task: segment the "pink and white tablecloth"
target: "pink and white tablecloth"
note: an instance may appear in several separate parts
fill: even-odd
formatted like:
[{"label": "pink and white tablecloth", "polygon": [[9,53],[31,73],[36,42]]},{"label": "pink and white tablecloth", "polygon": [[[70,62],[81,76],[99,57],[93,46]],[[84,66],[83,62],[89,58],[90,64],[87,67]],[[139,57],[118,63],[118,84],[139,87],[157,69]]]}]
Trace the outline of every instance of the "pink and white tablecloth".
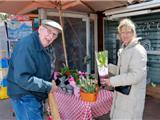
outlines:
[{"label": "pink and white tablecloth", "polygon": [[59,107],[59,109],[61,120],[92,120],[93,117],[97,117],[107,113],[110,111],[112,102],[112,92],[105,90],[100,90],[98,94],[97,101],[92,103],[93,102],[86,102],[79,99],[81,98],[75,97],[77,96],[67,94],[62,91],[58,91],[55,95],[56,95],[56,99]]}]

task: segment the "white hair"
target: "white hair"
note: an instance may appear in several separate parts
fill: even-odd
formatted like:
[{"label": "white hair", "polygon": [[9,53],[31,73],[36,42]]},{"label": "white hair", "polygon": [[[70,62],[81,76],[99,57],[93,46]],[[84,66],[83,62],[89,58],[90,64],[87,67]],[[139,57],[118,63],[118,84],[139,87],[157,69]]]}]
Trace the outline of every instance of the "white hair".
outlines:
[{"label": "white hair", "polygon": [[121,20],[119,25],[118,28],[118,33],[122,32],[121,31],[121,28],[125,26],[131,29],[135,38],[137,37],[135,24],[129,19],[126,18]]}]

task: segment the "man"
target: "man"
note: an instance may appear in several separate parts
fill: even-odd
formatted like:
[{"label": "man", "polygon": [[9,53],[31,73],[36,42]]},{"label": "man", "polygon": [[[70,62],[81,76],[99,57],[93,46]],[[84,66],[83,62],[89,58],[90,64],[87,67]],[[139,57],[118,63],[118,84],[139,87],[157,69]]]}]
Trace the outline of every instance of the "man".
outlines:
[{"label": "man", "polygon": [[8,82],[8,94],[11,99],[11,101],[17,120],[43,120],[43,102],[47,97],[49,92],[53,92],[56,91],[57,87],[54,81],[52,81],[51,74],[51,63],[50,58],[45,48],[46,48],[57,38],[58,34],[62,29],[62,28],[57,22],[50,20],[42,20],[42,24],[37,31],[24,38],[17,43],[11,57],[9,64],[9,69],[7,78]]}]

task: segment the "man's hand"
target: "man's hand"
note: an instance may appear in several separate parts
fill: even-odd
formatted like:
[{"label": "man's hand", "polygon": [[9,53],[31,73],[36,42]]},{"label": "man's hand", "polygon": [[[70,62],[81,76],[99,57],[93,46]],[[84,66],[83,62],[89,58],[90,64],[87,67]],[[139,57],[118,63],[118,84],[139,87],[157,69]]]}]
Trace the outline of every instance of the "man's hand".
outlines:
[{"label": "man's hand", "polygon": [[56,84],[54,80],[52,80],[52,88],[50,92],[56,92],[58,90],[58,86],[57,88]]}]

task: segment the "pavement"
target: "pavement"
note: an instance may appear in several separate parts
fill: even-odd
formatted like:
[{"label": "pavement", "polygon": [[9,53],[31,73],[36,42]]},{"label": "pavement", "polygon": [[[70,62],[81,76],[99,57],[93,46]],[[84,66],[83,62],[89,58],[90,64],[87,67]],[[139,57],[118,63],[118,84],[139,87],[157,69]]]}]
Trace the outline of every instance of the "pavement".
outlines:
[{"label": "pavement", "polygon": [[16,120],[14,116],[13,118],[13,113],[11,105],[9,101],[9,99],[3,99],[5,100],[0,100],[0,120]]},{"label": "pavement", "polygon": [[[146,99],[145,107],[144,112],[143,120],[160,120],[160,100],[154,98],[149,96],[147,96]],[[13,113],[11,105],[9,101],[9,99],[3,99],[5,100],[0,100],[0,120],[16,120],[14,116],[13,117]],[[109,120],[109,115],[107,114],[105,115],[104,115],[94,119],[95,120]],[[47,120],[46,118],[45,120]]]}]

